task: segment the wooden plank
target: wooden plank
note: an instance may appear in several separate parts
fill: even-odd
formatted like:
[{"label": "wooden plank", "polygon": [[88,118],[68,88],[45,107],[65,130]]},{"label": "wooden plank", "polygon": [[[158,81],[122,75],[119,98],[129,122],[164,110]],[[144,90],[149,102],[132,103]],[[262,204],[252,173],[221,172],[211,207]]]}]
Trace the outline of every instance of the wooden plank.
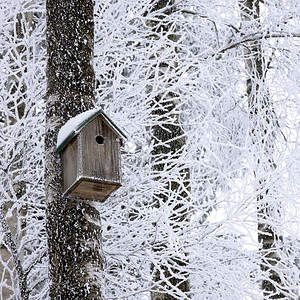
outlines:
[{"label": "wooden plank", "polygon": [[111,193],[120,187],[119,185],[110,184],[106,182],[94,182],[89,180],[81,179],[80,182],[70,194],[71,196],[89,199],[98,201],[103,202],[108,198]]},{"label": "wooden plank", "polygon": [[[82,154],[83,158],[82,165],[82,175],[84,176],[104,179],[107,181],[115,181],[120,182],[120,158],[119,154],[120,150],[120,142],[118,137],[102,117],[103,116],[99,116],[91,122],[84,128],[80,134],[82,137]],[[101,136],[104,138],[104,142],[100,144],[96,142],[96,136]]]}]

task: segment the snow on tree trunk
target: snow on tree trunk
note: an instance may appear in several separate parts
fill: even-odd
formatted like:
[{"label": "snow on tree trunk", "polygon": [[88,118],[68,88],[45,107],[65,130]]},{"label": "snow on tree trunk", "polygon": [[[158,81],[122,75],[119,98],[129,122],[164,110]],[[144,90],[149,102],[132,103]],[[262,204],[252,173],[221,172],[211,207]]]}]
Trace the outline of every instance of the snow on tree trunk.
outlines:
[{"label": "snow on tree trunk", "polygon": [[101,246],[101,224],[99,212],[93,205],[93,201],[83,201],[78,199],[66,198],[62,197],[62,186],[60,155],[55,153],[57,135],[60,128],[71,118],[82,112],[92,108],[94,104],[94,87],[93,52],[94,35],[93,0],[78,0],[74,1],[54,0],[48,0],[46,5],[47,13],[47,46],[48,56],[47,77],[48,81],[46,107],[46,137],[45,144],[46,162],[45,171],[47,214],[47,225],[50,267],[50,277],[51,281],[50,294],[51,299],[102,299],[102,278],[103,256]]}]

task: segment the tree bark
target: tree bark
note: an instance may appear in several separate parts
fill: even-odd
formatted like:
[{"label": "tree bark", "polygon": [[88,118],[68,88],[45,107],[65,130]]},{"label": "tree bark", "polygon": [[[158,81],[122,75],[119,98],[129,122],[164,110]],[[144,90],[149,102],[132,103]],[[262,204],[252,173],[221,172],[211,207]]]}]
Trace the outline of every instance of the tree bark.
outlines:
[{"label": "tree bark", "polygon": [[93,57],[94,35],[94,9],[92,0],[47,0],[46,4],[47,14],[47,50],[48,54],[47,77],[46,122],[45,153],[46,157],[45,168],[45,175],[47,210],[47,228],[50,264],[50,299],[103,299],[102,289],[103,281],[102,275],[103,257],[101,246],[101,222],[99,213],[91,201],[62,197],[62,184],[61,164],[59,154],[55,154],[56,140],[59,129],[72,117],[94,106],[94,80]]},{"label": "tree bark", "polygon": [[[269,184],[266,176],[275,170],[276,166],[273,157],[275,133],[277,125],[276,117],[269,94],[266,82],[266,74],[268,70],[265,62],[261,44],[261,40],[250,42],[245,48],[245,61],[248,78],[247,83],[248,106],[250,110],[250,115],[252,123],[252,130],[251,134],[253,143],[256,147],[256,158],[255,175],[258,180],[258,189],[261,193],[257,198],[258,241],[261,245],[260,252],[261,256],[260,269],[265,273],[261,285],[263,291],[264,299],[285,299],[283,281],[277,269],[281,268],[283,272],[279,251],[282,246],[282,237],[278,232],[278,226],[276,218],[280,218],[280,205],[276,197],[276,193],[273,186]],[[241,13],[243,23],[242,30],[244,33],[247,29],[260,31],[260,11],[259,0],[246,0],[240,1]]]}]

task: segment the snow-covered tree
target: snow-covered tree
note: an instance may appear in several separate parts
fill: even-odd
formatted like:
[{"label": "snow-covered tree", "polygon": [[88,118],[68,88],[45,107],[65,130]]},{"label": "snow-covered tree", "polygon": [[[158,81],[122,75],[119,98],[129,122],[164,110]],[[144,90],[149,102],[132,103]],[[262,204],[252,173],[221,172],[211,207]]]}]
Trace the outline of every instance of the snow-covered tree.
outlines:
[{"label": "snow-covered tree", "polygon": [[1,20],[0,33],[0,72],[1,76],[0,85],[0,114],[1,118],[0,133],[1,150],[0,155],[0,190],[1,208],[0,215],[1,229],[0,274],[1,278],[0,293],[1,299],[38,299],[45,298],[47,294],[47,253],[45,233],[45,207],[43,181],[43,114],[43,103],[42,99],[45,89],[45,76],[44,71],[45,63],[44,38],[45,20],[44,9],[42,1],[33,1],[29,2],[21,1],[0,1]]},{"label": "snow-covered tree", "polygon": [[[212,299],[219,297],[230,299],[252,298],[257,300],[263,295],[259,285],[269,277],[269,270],[260,269],[261,252],[258,240],[257,200],[269,184],[281,192],[276,201],[281,201],[286,189],[284,180],[290,170],[285,163],[291,160],[298,164],[289,151],[283,151],[284,147],[296,146],[295,139],[288,139],[286,134],[297,136],[296,131],[284,129],[283,119],[297,125],[297,114],[287,114],[287,108],[292,103],[278,98],[273,101],[276,118],[272,130],[278,130],[273,158],[281,157],[276,169],[265,170],[263,174],[268,182],[263,189],[258,184],[257,143],[253,143],[253,120],[248,98],[256,96],[247,93],[247,80],[250,72],[245,68],[246,60],[254,59],[253,52],[250,57],[246,52],[256,40],[271,47],[265,53],[267,60],[275,40],[266,28],[274,15],[283,16],[283,11],[276,11],[276,6],[265,1],[260,29],[253,24],[244,32],[246,24],[239,1],[209,1],[185,1],[171,2],[152,13],[158,1],[139,2],[135,1],[117,2],[108,1],[102,4],[96,12],[96,56],[97,100],[118,122],[129,133],[130,139],[123,154],[124,186],[118,195],[100,208],[104,219],[104,246],[107,262],[106,270],[108,298],[127,299],[143,293],[147,299],[156,285],[152,280],[151,271],[152,263],[158,268],[165,262],[167,269],[175,275],[174,268],[169,258],[180,253],[188,253],[184,260],[189,263],[182,267],[183,274],[189,274],[192,289],[185,296],[176,293],[178,286],[167,288],[166,293],[176,298]],[[168,131],[163,122],[153,123],[155,112],[151,102],[155,94],[148,91],[154,85],[159,96],[173,92],[177,99],[177,106],[186,146],[180,159],[170,150],[163,162],[165,166],[172,165],[171,169],[165,168],[162,173],[169,182],[175,181],[185,187],[176,175],[177,171],[188,169],[190,173],[190,185],[186,191],[188,195],[185,207],[190,215],[189,222],[184,222],[183,231],[174,232],[169,218],[173,212],[167,204],[155,208],[153,197],[163,191],[165,197],[177,197],[170,187],[166,192],[164,184],[157,179],[151,158],[156,143],[151,143],[151,129],[155,124]],[[284,13],[294,19],[286,33],[280,33],[291,47],[297,47],[297,34],[293,28],[298,17],[295,7],[291,6]],[[151,23],[164,29],[149,43],[149,31],[146,26]],[[269,78],[269,93],[279,86],[287,90],[277,79]],[[297,205],[296,194],[284,198],[296,211]],[[167,112],[168,121],[177,127],[179,119]],[[291,285],[290,274],[278,265],[286,281]],[[287,222],[285,228],[293,228],[293,236],[299,236],[293,222]],[[161,240],[161,252],[157,257],[154,243]],[[259,120],[262,126],[269,126],[264,113]],[[297,97],[298,89],[295,79],[291,78],[294,83],[293,98]],[[165,37],[166,21],[174,27]],[[176,40],[170,43],[169,37],[175,32]],[[169,281],[161,271],[161,282]],[[257,137],[260,141],[265,138],[262,131]],[[295,287],[288,290],[292,299]],[[298,272],[295,266],[292,271],[293,277]],[[281,120],[280,126],[276,126],[276,120]],[[282,61],[275,66],[280,70]],[[269,75],[274,74],[271,64]],[[273,29],[275,39],[279,33]]]}]

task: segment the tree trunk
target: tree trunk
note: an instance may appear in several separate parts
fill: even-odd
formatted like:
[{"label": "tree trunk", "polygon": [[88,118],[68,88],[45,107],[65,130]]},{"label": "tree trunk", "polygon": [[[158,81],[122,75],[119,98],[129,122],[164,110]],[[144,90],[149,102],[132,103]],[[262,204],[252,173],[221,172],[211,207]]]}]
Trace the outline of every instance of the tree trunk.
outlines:
[{"label": "tree trunk", "polygon": [[[261,39],[253,42],[245,47],[245,61],[248,78],[247,83],[248,104],[252,123],[252,140],[256,150],[256,158],[255,175],[258,180],[258,185],[257,190],[261,191],[257,199],[258,241],[261,245],[260,251],[261,257],[260,269],[263,271],[264,275],[261,286],[264,295],[264,299],[281,299],[285,298],[282,276],[278,271],[279,267],[283,270],[281,265],[279,252],[282,245],[282,237],[278,232],[278,218],[280,218],[280,204],[273,187],[267,177],[276,167],[273,157],[275,133],[277,125],[276,118],[266,84],[266,78],[267,68],[264,58],[261,43]],[[240,1],[241,13],[243,22],[242,31],[248,33],[245,31],[255,29],[260,31],[260,13],[259,0],[246,0]]]},{"label": "tree trunk", "polygon": [[[154,66],[159,74],[153,74],[151,79],[159,83],[159,90],[154,90],[152,85],[148,86],[148,92],[156,95],[151,103],[153,120],[157,123],[151,129],[152,133],[153,147],[152,155],[153,159],[153,171],[157,176],[157,180],[163,183],[163,191],[154,195],[155,206],[159,208],[163,205],[167,205],[172,212],[169,217],[168,224],[175,235],[181,232],[190,218],[185,204],[188,200],[189,180],[189,170],[183,167],[182,158],[186,143],[184,133],[180,121],[179,97],[172,87],[172,82],[176,82],[176,78],[169,77],[176,66],[175,56],[166,55],[166,61]],[[151,300],[162,300],[185,299],[189,297],[190,286],[189,275],[186,268],[188,263],[185,251],[177,255],[171,254],[170,257],[165,257],[167,252],[172,251],[167,244],[158,242],[153,251],[164,259],[152,266],[154,289],[151,294]],[[164,45],[159,53],[155,53],[154,59],[157,57],[164,56],[164,50],[170,47],[170,44],[176,42],[176,32],[172,22],[166,18],[172,13],[173,0],[160,0],[153,1],[151,13],[158,14],[148,23],[153,33],[152,39],[156,42],[156,40],[162,38],[161,44]],[[173,181],[169,179],[168,172],[172,172],[173,167],[179,169]],[[163,232],[162,235],[167,237],[168,232]],[[172,53],[175,54],[175,48]]]},{"label": "tree trunk", "polygon": [[47,50],[48,54],[47,77],[46,126],[45,151],[46,156],[45,175],[47,210],[47,228],[50,264],[50,299],[103,299],[102,290],[103,279],[102,277],[103,257],[101,246],[101,224],[99,212],[93,205],[93,201],[83,201],[79,199],[67,198],[62,196],[62,181],[60,155],[55,153],[56,140],[59,129],[65,124],[67,120],[86,110],[92,108],[94,104],[94,73],[93,64],[94,29],[93,0],[47,0],[46,4],[47,14]]}]

